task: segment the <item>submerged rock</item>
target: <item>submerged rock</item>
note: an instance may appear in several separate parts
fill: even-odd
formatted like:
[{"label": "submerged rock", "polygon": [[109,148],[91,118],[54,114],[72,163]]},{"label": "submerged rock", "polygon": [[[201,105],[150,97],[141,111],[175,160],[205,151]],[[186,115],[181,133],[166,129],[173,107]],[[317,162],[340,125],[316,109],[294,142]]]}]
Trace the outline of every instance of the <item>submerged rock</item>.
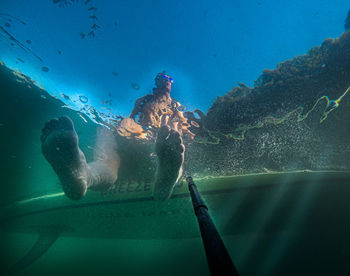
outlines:
[{"label": "submerged rock", "polygon": [[350,11],[349,9],[347,16],[345,20],[345,25],[344,26],[345,30],[350,30]]},{"label": "submerged rock", "polygon": [[254,172],[301,170],[350,170],[350,133],[349,129],[350,115],[350,32],[346,31],[337,39],[326,39],[320,46],[310,49],[307,54],[299,56],[281,63],[273,70],[265,69],[256,82],[254,87],[250,87],[240,84],[225,95],[218,97],[212,105],[207,114],[201,114],[200,119],[196,120],[193,114],[188,113],[189,118],[199,124],[199,128],[191,128],[192,132],[196,134],[195,141],[190,146],[186,144],[185,161],[185,167],[190,171],[196,172],[200,175],[221,175],[242,174]]},{"label": "submerged rock", "polygon": [[242,124],[251,124],[262,118],[269,116],[276,116],[293,111],[297,108],[301,107],[305,110],[310,110],[314,105],[316,100],[323,95],[326,95],[333,99],[338,98],[350,85],[350,32],[344,32],[340,38],[336,39],[326,39],[321,46],[311,48],[306,55],[297,56],[292,59],[278,64],[277,68],[273,70],[265,69],[262,74],[255,82],[254,88],[250,88],[245,86],[234,87],[228,94],[218,97],[209,110],[205,122],[205,127],[211,130],[227,133],[231,132]]}]

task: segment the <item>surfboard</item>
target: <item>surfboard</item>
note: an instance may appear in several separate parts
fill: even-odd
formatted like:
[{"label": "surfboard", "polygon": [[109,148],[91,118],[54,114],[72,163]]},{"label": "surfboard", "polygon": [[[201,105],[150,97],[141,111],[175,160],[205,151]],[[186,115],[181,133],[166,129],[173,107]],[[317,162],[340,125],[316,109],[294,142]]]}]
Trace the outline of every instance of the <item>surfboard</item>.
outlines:
[{"label": "surfboard", "polygon": [[[296,171],[277,173],[263,173],[237,176],[194,178],[196,184],[207,204],[212,217],[222,235],[231,235],[255,233],[259,234],[280,231],[311,231],[318,229],[333,231],[341,231],[350,230],[350,223],[348,219],[350,212],[348,196],[350,192],[350,172],[335,172]],[[119,187],[114,194],[105,196],[92,192],[88,193],[86,197],[79,201],[73,201],[69,199],[62,193],[45,195],[16,202],[1,209],[0,218],[2,230],[8,231],[30,233],[39,233],[46,229],[62,229],[61,235],[70,236],[133,239],[169,239],[198,237],[200,233],[197,224],[186,183],[182,182],[175,190],[171,198],[163,203],[153,200],[149,187],[137,187],[137,183],[132,183],[124,187]]]}]

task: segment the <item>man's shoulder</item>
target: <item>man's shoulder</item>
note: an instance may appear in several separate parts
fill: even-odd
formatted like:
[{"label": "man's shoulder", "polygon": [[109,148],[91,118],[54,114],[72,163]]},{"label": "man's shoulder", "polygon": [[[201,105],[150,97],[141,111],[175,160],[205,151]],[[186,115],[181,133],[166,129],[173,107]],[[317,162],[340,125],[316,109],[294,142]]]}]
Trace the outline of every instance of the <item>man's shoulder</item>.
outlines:
[{"label": "man's shoulder", "polygon": [[148,94],[142,97],[137,99],[136,102],[137,104],[141,104],[146,103],[152,100],[153,99],[153,95],[152,94]]}]

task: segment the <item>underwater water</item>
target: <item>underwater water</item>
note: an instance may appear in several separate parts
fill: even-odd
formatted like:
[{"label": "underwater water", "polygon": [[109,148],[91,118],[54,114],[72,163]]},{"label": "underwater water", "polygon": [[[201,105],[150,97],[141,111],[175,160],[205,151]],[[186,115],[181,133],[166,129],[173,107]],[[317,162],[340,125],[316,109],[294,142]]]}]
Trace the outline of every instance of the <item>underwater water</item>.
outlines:
[{"label": "underwater water", "polygon": [[[122,172],[113,189],[100,193],[89,190],[84,198],[74,201],[66,197],[54,171],[41,152],[40,132],[46,122],[54,117],[70,116],[79,137],[79,145],[89,163],[93,160],[97,129],[104,127],[114,130],[119,136],[122,119],[129,117],[136,100],[153,91],[156,73],[164,72],[174,79],[170,96],[178,101],[193,138],[183,135],[185,149],[184,170],[192,175],[240,275],[349,275],[350,221],[349,189],[350,170],[350,14],[348,1],[254,1],[144,1],[44,0],[32,1],[16,0],[0,2],[0,176],[1,274],[7,275],[210,275],[203,245],[185,180],[180,180],[175,187],[171,198],[165,201],[155,201],[152,196],[152,182],[148,177],[155,172],[156,158],[153,147],[154,139],[118,138],[120,155],[134,157],[121,163]],[[140,163],[150,164],[135,173]]]}]

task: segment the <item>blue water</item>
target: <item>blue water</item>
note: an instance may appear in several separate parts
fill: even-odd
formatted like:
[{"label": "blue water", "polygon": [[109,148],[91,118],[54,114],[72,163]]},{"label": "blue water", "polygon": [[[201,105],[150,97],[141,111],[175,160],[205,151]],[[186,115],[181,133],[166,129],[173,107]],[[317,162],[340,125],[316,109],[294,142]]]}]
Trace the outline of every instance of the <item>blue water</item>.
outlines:
[{"label": "blue water", "polygon": [[[321,43],[326,37],[338,37],[344,30],[344,20],[349,7],[347,0],[323,1],[300,0],[294,1],[263,0],[251,1],[220,1],[216,3],[208,0],[198,1],[90,1],[85,5],[84,0],[76,1],[67,0],[68,5],[60,5],[65,1],[38,0],[34,1],[18,0],[13,1],[5,0],[0,3],[0,13],[9,14],[25,22],[25,26],[13,18],[9,28],[4,25],[8,17],[1,15],[0,24],[31,51],[42,59],[42,62],[29,52],[17,46],[11,46],[8,38],[2,31],[0,38],[0,58],[11,68],[17,68],[44,86],[51,94],[59,96],[61,92],[69,96],[85,95],[96,108],[101,108],[101,100],[113,99],[112,112],[126,116],[130,114],[135,99],[151,91],[155,74],[163,69],[175,79],[172,95],[190,110],[197,108],[206,111],[217,96],[224,94],[239,82],[252,86],[264,68],[274,69],[278,63],[304,53],[310,48]],[[95,33],[95,38],[87,35],[92,29]],[[132,88],[132,82],[141,88],[137,90]],[[49,68],[48,73],[41,70],[42,66]],[[101,28],[91,29],[92,24],[96,24]],[[83,40],[80,35],[81,31],[86,35]],[[89,18],[94,14],[98,19]],[[89,11],[92,6],[98,9]],[[25,42],[30,39],[31,45]],[[24,63],[15,58],[23,59]]]}]

